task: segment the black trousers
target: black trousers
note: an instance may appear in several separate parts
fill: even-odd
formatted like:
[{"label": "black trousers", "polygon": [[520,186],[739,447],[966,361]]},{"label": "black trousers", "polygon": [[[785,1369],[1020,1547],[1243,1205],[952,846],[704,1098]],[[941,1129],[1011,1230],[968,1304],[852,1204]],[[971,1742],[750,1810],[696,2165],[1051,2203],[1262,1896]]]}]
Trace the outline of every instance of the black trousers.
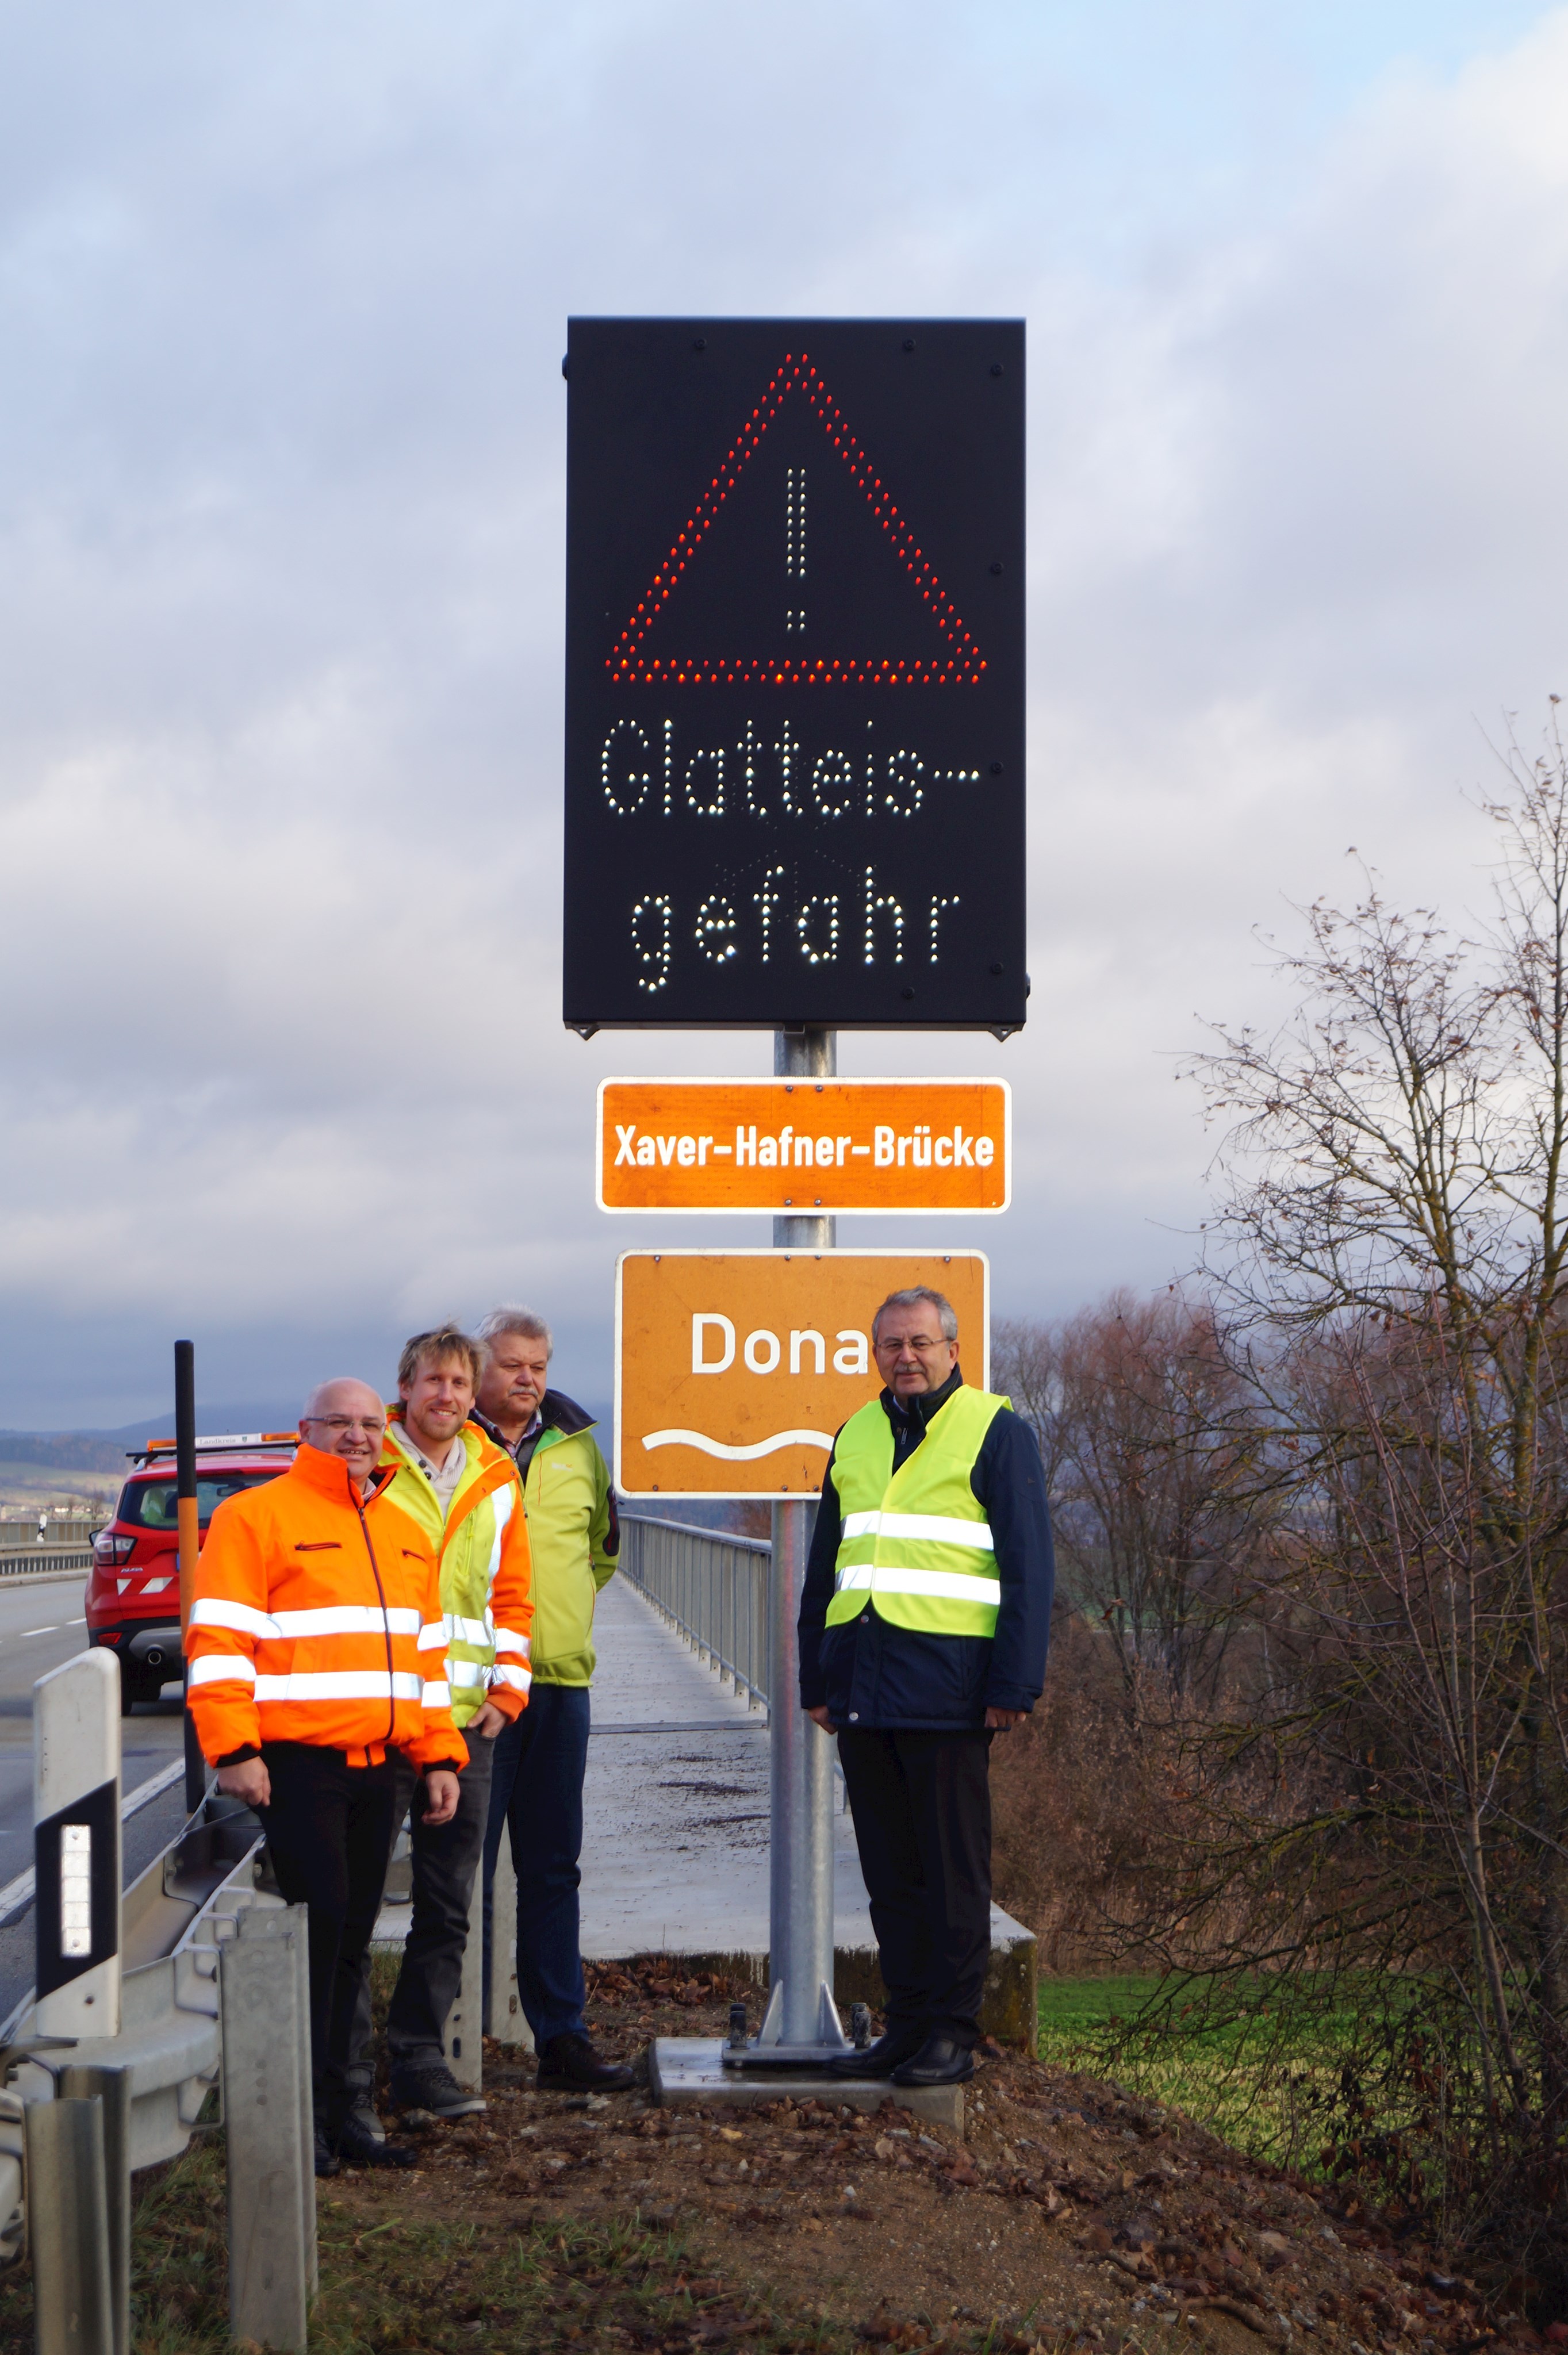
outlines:
[{"label": "black trousers", "polygon": [[398,2070],[443,2062],[446,2021],[460,1984],[469,1926],[471,1900],[489,1814],[495,1742],[469,1730],[465,1732],[470,1759],[459,1774],[459,1808],[448,1824],[430,1828],[421,1820],[427,1803],[422,1776],[416,1786],[413,1767],[405,1761],[400,1773],[399,1817],[409,1809],[412,1863],[412,1913],[399,1975],[389,2011],[387,2041],[395,2088]]},{"label": "black trousers", "polygon": [[261,1813],[275,1876],[284,1899],[308,1907],[312,2083],[315,2118],[330,2131],[338,2126],[353,2099],[349,2073],[357,2015],[362,1998],[368,2007],[369,1950],[398,1817],[399,1756],[392,1752],[377,1766],[349,1766],[342,1751],[304,1743],[272,1742],[261,1751],[271,1781],[271,1803]]},{"label": "black trousers", "polygon": [[990,1946],[991,1838],[987,1732],[928,1732],[843,1729],[837,1741],[887,1994],[887,2031],[921,2040],[939,2032],[971,2049],[979,2039],[978,2015]]}]

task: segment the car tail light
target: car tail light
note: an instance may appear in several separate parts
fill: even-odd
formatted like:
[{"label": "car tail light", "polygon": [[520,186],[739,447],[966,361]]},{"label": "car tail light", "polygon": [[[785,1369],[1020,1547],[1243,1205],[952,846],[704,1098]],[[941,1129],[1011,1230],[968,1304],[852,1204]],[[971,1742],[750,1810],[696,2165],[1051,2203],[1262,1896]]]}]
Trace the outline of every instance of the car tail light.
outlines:
[{"label": "car tail light", "polygon": [[129,1536],[117,1536],[101,1530],[94,1539],[92,1548],[96,1561],[101,1564],[109,1565],[123,1563],[128,1560],[135,1547],[135,1538]]}]

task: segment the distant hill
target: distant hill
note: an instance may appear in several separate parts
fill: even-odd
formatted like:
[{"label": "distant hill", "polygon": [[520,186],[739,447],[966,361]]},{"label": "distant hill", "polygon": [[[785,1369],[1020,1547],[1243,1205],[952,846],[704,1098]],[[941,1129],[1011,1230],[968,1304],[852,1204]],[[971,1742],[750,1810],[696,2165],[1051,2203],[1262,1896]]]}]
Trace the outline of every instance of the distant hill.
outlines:
[{"label": "distant hill", "polygon": [[[173,1437],[173,1410],[112,1429],[68,1432],[0,1431],[0,1463],[34,1464],[56,1469],[118,1474],[124,1470],[127,1453],[155,1437]],[[212,1435],[294,1429],[298,1405],[272,1401],[197,1406],[197,1434]],[[598,1438],[607,1455],[610,1452],[609,1412],[583,1401],[585,1411],[601,1418]]]},{"label": "distant hill", "polygon": [[[173,1436],[173,1409],[114,1429],[66,1432],[0,1431],[0,1462],[39,1465],[58,1469],[118,1474],[123,1471],[128,1452],[156,1437]],[[215,1434],[293,1428],[297,1407],[274,1401],[198,1407],[197,1424],[199,1433]]]}]

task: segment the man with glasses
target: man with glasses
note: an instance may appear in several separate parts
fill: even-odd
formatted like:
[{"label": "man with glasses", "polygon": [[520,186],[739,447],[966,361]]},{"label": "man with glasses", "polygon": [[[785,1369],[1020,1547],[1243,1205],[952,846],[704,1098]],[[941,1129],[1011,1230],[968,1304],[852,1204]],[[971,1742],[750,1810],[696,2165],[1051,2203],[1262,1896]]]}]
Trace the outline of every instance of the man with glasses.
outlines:
[{"label": "man with glasses", "polygon": [[835,2073],[920,2087],[958,2083],[971,2076],[990,1931],[989,1743],[1029,1712],[1042,1688],[1054,1576],[1044,1476],[1034,1436],[1005,1400],[964,1385],[955,1311],[942,1294],[921,1286],[891,1295],[872,1320],[873,1348],[885,1388],[838,1431],[826,1476],[798,1618],[801,1704],[822,1729],[837,1733],[887,1996],[884,2033],[868,2051],[837,2057]]},{"label": "man with glasses", "polygon": [[425,1825],[443,1825],[455,1815],[467,1748],[453,1721],[436,1548],[389,1496],[394,1471],[379,1468],[387,1423],[378,1391],[359,1380],[336,1380],[317,1387],[300,1419],[301,1444],[287,1473],[218,1505],[197,1564],[187,1649],[188,1700],[205,1758],[218,1767],[219,1786],[258,1810],[272,1866],[285,1900],[307,1906],[315,2172],[334,2175],[344,2158],[364,2164],[411,2163],[413,2155],[389,2147],[377,2120],[356,2115],[355,2026],[399,1808],[400,1753],[423,1775]]}]

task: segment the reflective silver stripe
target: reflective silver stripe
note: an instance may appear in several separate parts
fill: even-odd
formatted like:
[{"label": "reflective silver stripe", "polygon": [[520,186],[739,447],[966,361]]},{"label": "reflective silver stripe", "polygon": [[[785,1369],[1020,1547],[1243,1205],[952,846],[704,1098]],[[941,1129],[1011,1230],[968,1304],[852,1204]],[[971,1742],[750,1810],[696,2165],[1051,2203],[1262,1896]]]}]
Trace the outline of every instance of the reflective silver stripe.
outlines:
[{"label": "reflective silver stripe", "polygon": [[517,1653],[526,1658],[530,1656],[530,1637],[521,1636],[507,1628],[497,1626],[494,1632],[494,1642],[497,1651],[505,1650]]},{"label": "reflective silver stripe", "polygon": [[489,1680],[486,1665],[476,1662],[459,1659],[448,1663],[448,1680],[453,1687],[463,1688],[486,1684]]},{"label": "reflective silver stripe", "polygon": [[418,1638],[418,1649],[422,1650],[444,1647],[449,1639],[449,1625],[444,1619],[434,1623],[425,1623],[420,1627]]},{"label": "reflective silver stripe", "polygon": [[278,1612],[273,1614],[274,1628],[285,1640],[342,1635],[419,1635],[421,1626],[421,1614],[416,1609],[391,1607],[384,1612],[378,1606],[344,1604],[303,1610]]},{"label": "reflective silver stripe", "polygon": [[450,1707],[451,1696],[448,1685],[443,1682],[427,1682],[422,1685],[421,1695],[422,1705],[427,1710]]},{"label": "reflective silver stripe", "polygon": [[467,1643],[480,1648],[489,1649],[492,1643],[491,1628],[487,1622],[469,1618],[460,1614],[447,1614],[443,1623],[446,1640]]},{"label": "reflective silver stripe", "polygon": [[851,1565],[839,1569],[837,1577],[837,1591],[868,1591],[880,1593],[924,1595],[998,1605],[1002,1597],[1000,1580],[976,1574],[917,1570],[880,1565]]},{"label": "reflective silver stripe", "polygon": [[874,1510],[846,1515],[842,1524],[842,1537],[848,1539],[867,1537],[934,1541],[959,1545],[994,1552],[994,1542],[988,1524],[946,1517]]},{"label": "reflective silver stripe", "polygon": [[277,1623],[266,1614],[249,1605],[224,1598],[197,1599],[193,1604],[189,1621],[190,1627],[210,1626],[252,1636],[261,1640],[276,1639],[280,1633]]},{"label": "reflective silver stripe", "polygon": [[490,1498],[495,1513],[495,1536],[487,1574],[486,1594],[492,1594],[500,1562],[504,1533],[509,1522],[517,1493],[516,1486],[509,1480],[502,1490],[493,1492]]},{"label": "reflective silver stripe", "polygon": [[517,1668],[497,1660],[492,1672],[491,1682],[504,1684],[510,1689],[527,1693],[531,1685],[531,1675],[528,1670]]},{"label": "reflective silver stripe", "polygon": [[400,1699],[421,1700],[423,1686],[419,1675],[398,1672],[389,1678],[385,1671],[307,1672],[281,1676],[258,1675],[255,1693],[259,1701],[315,1701]]},{"label": "reflective silver stripe", "polygon": [[205,1654],[189,1662],[187,1669],[187,1684],[194,1688],[219,1681],[233,1680],[253,1685],[257,1681],[254,1665],[249,1657],[231,1654]]}]

